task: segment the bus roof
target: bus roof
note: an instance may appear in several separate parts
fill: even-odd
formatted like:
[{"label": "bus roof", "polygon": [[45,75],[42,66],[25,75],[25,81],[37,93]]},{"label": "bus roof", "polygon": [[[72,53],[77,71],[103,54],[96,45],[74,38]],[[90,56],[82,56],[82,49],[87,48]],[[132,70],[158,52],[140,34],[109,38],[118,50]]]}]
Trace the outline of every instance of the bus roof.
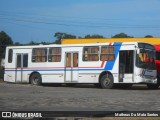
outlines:
[{"label": "bus roof", "polygon": [[47,47],[74,47],[89,46],[104,45],[110,45],[112,43],[116,43],[116,45],[121,45],[121,43],[123,43],[123,45],[137,45],[137,43],[144,43],[146,42],[109,42],[111,43],[108,42],[104,43],[99,43],[85,44],[57,44],[43,45],[42,44],[38,45],[23,46],[7,46],[7,48],[17,49],[15,48],[20,49],[24,48],[22,49],[32,48],[39,48],[42,47],[40,48]]}]

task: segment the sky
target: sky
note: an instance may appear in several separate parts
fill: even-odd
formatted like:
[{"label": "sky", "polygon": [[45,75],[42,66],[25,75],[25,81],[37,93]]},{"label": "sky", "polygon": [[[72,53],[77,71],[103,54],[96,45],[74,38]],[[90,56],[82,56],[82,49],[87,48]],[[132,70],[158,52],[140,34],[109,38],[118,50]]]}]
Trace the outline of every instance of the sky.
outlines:
[{"label": "sky", "polygon": [[109,38],[119,33],[125,33],[130,36],[137,37],[143,37],[147,35],[151,35],[155,37],[160,37],[160,0],[0,0],[0,31],[4,31],[11,37],[14,42],[27,43],[31,41],[40,42],[53,42],[57,39],[53,36],[57,32],[63,32],[74,35],[83,37],[88,34],[98,34],[103,36]]}]

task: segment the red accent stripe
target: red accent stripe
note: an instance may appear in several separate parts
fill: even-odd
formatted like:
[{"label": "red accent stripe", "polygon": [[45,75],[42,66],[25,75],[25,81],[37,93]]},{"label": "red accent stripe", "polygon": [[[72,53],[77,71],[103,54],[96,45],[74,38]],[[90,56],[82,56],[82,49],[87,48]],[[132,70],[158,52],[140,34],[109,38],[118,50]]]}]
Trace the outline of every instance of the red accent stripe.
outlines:
[{"label": "red accent stripe", "polygon": [[105,61],[103,61],[101,65],[101,69],[104,65]]}]

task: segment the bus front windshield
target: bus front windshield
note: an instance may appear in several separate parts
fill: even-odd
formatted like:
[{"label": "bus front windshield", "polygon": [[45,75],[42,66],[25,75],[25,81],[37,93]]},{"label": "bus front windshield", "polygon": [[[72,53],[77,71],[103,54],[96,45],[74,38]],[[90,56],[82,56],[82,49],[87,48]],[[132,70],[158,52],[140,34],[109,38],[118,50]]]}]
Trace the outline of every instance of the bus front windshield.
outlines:
[{"label": "bus front windshield", "polygon": [[152,70],[156,69],[155,62],[155,52],[153,50],[143,49],[139,49],[139,51],[137,51],[136,66],[140,68],[148,69]]}]

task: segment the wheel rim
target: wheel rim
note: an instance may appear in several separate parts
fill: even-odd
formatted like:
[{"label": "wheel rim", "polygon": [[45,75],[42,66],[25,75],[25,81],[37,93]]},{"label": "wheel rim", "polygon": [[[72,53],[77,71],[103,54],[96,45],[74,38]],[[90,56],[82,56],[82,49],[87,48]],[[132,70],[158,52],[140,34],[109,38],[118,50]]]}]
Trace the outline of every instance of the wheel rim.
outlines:
[{"label": "wheel rim", "polygon": [[110,83],[110,79],[106,78],[103,82],[104,86],[108,86]]},{"label": "wheel rim", "polygon": [[33,84],[37,84],[39,80],[39,78],[38,77],[34,77],[32,81],[33,81]]}]

